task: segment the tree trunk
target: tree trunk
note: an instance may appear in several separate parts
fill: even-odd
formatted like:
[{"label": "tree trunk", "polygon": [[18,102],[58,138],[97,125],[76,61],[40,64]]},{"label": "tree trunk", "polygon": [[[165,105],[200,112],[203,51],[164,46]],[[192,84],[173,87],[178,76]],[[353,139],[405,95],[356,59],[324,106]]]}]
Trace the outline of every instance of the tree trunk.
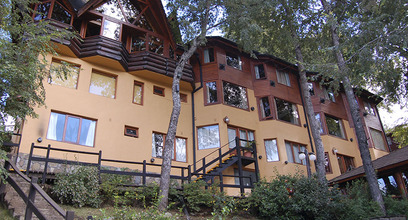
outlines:
[{"label": "tree trunk", "polygon": [[351,114],[354,124],[360,152],[366,177],[370,190],[371,195],[373,200],[377,202],[381,209],[383,215],[386,215],[386,211],[381,191],[380,191],[375,171],[372,162],[368,146],[367,138],[365,132],[361,119],[360,110],[355,98],[354,92],[352,87],[348,76],[349,72],[348,68],[345,61],[342,53],[339,48],[340,44],[339,41],[339,37],[337,31],[337,24],[333,16],[333,13],[330,5],[324,0],[320,0],[326,13],[329,15],[330,31],[331,32],[333,45],[335,49],[335,56],[338,67],[342,75],[342,79],[345,91]]}]

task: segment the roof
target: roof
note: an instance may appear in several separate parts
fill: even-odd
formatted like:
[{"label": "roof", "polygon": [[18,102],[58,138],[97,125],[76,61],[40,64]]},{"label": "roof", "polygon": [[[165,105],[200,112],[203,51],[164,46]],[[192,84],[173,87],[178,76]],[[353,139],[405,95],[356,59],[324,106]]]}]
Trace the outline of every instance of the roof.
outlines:
[{"label": "roof", "polygon": [[[396,167],[407,166],[408,164],[408,147],[404,147],[404,148],[399,149],[388,154],[373,161],[372,162],[375,170],[379,173],[384,172],[382,171],[387,171]],[[340,183],[355,179],[364,176],[365,174],[364,170],[362,166],[358,167],[345,173],[329,181],[329,183],[333,184]]]}]

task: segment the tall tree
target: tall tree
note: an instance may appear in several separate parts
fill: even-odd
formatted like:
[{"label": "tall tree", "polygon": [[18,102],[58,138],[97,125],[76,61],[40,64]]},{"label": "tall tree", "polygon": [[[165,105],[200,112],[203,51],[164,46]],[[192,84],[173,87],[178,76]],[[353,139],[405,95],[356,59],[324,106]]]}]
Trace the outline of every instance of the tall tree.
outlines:
[{"label": "tall tree", "polygon": [[367,140],[361,117],[360,110],[349,78],[350,72],[343,55],[343,52],[341,51],[338,24],[333,12],[333,7],[330,3],[325,0],[321,0],[322,5],[324,11],[327,16],[328,20],[327,22],[330,28],[330,34],[332,39],[332,43],[334,48],[334,54],[341,76],[342,81],[347,99],[354,125],[361,157],[362,158],[363,166],[366,176],[367,181],[370,189],[371,195],[374,201],[378,203],[384,215],[386,214],[386,211],[383,199],[382,194],[379,188],[375,171],[372,163]]},{"label": "tall tree", "polygon": [[310,9],[316,6],[311,1],[292,1],[286,0],[261,2],[253,0],[236,0],[227,2],[227,16],[229,37],[234,38],[245,50],[250,51],[260,48],[266,52],[286,58],[297,64],[299,73],[300,85],[305,105],[305,109],[309,120],[312,134],[316,149],[316,154],[317,158],[316,165],[317,175],[320,183],[324,185],[327,183],[325,175],[325,161],[323,144],[320,135],[320,122],[316,119],[310,95],[304,57],[302,50],[303,45],[307,42],[306,46],[313,47],[312,43],[315,38],[318,21],[317,12]]},{"label": "tall tree", "polygon": [[161,168],[160,188],[159,199],[160,197],[159,210],[163,211],[167,209],[168,203],[168,196],[170,184],[170,180],[171,164],[173,152],[174,141],[177,129],[178,120],[181,109],[179,87],[180,89],[180,80],[182,76],[184,67],[198,47],[199,46],[205,44],[207,32],[211,29],[218,26],[222,19],[219,15],[222,11],[220,8],[222,0],[198,0],[194,1],[178,0],[170,0],[167,7],[173,12],[177,11],[181,32],[186,43],[185,50],[177,64],[175,69],[172,86],[173,108],[171,115],[163,152],[163,160]]},{"label": "tall tree", "polygon": [[[4,0],[0,2],[0,106],[0,125],[4,125],[6,118],[10,116],[15,119],[19,119],[23,120],[28,116],[35,117],[34,107],[40,105],[44,105],[45,94],[43,86],[43,81],[49,74],[47,62],[45,58],[47,54],[57,54],[50,40],[59,40],[68,39],[74,36],[70,31],[63,29],[58,29],[49,25],[47,21],[42,21],[34,22],[31,16],[33,11],[30,7],[38,1],[35,0]],[[61,78],[68,72],[67,68],[62,68]],[[5,140],[0,140],[0,144]],[[3,128],[0,132],[4,132]]]}]

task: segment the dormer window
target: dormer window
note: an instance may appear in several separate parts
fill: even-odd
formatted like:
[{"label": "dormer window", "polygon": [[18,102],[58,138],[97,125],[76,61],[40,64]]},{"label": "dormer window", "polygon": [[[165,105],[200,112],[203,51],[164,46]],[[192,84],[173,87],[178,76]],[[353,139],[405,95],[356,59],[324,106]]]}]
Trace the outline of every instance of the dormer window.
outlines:
[{"label": "dormer window", "polygon": [[34,20],[37,21],[44,19],[52,19],[66,24],[71,25],[72,19],[72,14],[63,6],[59,3],[55,1],[47,1],[49,2],[38,3],[36,7],[34,16]]},{"label": "dormer window", "polygon": [[239,56],[235,54],[229,53],[227,51],[226,55],[226,59],[227,65],[237,69],[242,70],[242,68],[240,56]]}]

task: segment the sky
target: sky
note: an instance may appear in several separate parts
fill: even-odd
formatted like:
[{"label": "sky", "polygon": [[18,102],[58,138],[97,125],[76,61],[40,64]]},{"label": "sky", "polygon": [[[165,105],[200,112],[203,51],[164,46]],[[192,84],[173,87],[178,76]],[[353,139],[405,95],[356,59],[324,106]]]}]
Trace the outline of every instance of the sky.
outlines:
[{"label": "sky", "polygon": [[379,108],[379,114],[381,118],[381,120],[385,129],[387,128],[391,128],[404,122],[404,118],[406,120],[408,120],[408,109],[406,108],[400,109],[402,108],[398,105],[393,105],[389,108],[393,111],[391,112],[387,112],[387,110],[383,108]]}]

